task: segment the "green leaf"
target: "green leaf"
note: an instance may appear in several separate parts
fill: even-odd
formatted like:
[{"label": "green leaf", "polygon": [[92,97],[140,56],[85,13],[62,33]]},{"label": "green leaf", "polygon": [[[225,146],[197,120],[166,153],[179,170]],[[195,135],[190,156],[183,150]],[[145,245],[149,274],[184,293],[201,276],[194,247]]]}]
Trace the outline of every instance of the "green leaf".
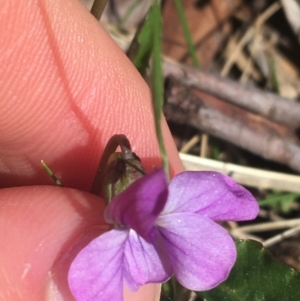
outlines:
[{"label": "green leaf", "polygon": [[156,134],[163,163],[163,166],[168,178],[169,178],[169,170],[168,159],[163,139],[162,128],[161,123],[162,119],[162,115],[164,92],[164,81],[161,63],[162,59],[161,40],[162,32],[162,20],[160,7],[157,0],[155,1],[151,9],[152,19],[153,41],[152,64],[152,72],[151,77],[153,100],[155,119],[155,124]]},{"label": "green leaf", "polygon": [[153,98],[153,105],[155,120],[155,124],[156,134],[163,163],[164,170],[169,178],[169,168],[167,155],[163,139],[162,128],[161,128],[164,85],[164,80],[161,63],[162,61],[161,41],[162,31],[162,20],[160,6],[157,0],[153,4],[143,24],[141,24],[127,54],[142,76],[144,77],[149,63],[150,57],[152,57],[151,72],[151,86]]},{"label": "green leaf", "polygon": [[151,9],[147,16],[139,26],[136,33],[134,38],[127,52],[127,56],[132,62],[142,76],[145,77],[147,68],[149,67],[149,61],[152,53],[153,47],[153,14]]},{"label": "green leaf", "polygon": [[300,197],[300,194],[298,193],[294,193],[274,192],[274,193],[269,195],[269,196],[264,199],[259,201],[259,205],[262,206],[274,206],[278,204],[279,203],[288,201],[288,203],[291,199],[294,200],[299,197]]},{"label": "green leaf", "polygon": [[188,24],[184,11],[184,9],[181,0],[174,0],[176,9],[177,11],[184,34],[185,39],[187,44],[188,50],[192,60],[193,64],[194,67],[199,68],[200,66],[199,59],[198,61],[196,49],[193,42],[192,37]]},{"label": "green leaf", "polygon": [[300,273],[296,272],[277,261],[268,250],[264,249],[260,243],[251,240],[237,242],[238,259],[227,280],[213,290],[205,292],[201,292],[200,295],[204,296],[207,301],[280,301],[300,301]]},{"label": "green leaf", "polygon": [[270,73],[270,77],[272,85],[273,88],[276,93],[280,95],[280,89],[281,91],[280,83],[278,79],[278,72],[276,69],[276,65],[274,56],[272,52],[270,51],[269,50],[268,57],[268,62]]},{"label": "green leaf", "polygon": [[300,194],[298,193],[289,193],[276,191],[271,194],[267,196],[264,200],[260,200],[259,203],[260,207],[268,206],[272,207],[275,211],[280,211],[286,213],[287,213],[291,210],[291,206],[293,202],[297,200],[300,196]]}]

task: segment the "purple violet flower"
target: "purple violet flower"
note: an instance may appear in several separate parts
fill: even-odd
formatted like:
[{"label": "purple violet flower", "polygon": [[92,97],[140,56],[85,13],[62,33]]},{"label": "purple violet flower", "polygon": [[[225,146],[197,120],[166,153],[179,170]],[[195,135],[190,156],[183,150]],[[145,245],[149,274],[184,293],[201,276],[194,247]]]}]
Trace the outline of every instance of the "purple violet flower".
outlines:
[{"label": "purple violet flower", "polygon": [[236,260],[236,248],[233,240],[224,228],[215,221],[240,221],[254,219],[258,212],[258,205],[251,193],[227,176],[216,172],[184,172],[174,177],[168,186],[164,170],[159,169],[137,180],[124,191],[113,199],[106,209],[105,216],[107,222],[114,225],[113,229],[101,235],[88,244],[77,256],[71,265],[69,273],[69,283],[71,290],[77,301],[123,301],[123,284],[134,291],[146,283],[158,283],[165,282],[174,274],[180,283],[188,289],[199,291],[208,290],[216,286],[226,279]]}]

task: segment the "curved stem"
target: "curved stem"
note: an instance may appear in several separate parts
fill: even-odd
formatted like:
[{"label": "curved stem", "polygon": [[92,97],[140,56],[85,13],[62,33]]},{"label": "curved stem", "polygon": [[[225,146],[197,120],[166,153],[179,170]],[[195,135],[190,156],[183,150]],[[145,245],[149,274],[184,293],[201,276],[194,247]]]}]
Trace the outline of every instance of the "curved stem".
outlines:
[{"label": "curved stem", "polygon": [[134,159],[135,158],[131,150],[131,146],[129,141],[125,135],[121,134],[117,134],[112,136],[107,143],[104,150],[100,161],[98,166],[97,171],[90,190],[91,193],[103,197],[103,191],[102,191],[105,175],[106,167],[111,154],[113,154],[120,145],[122,156],[124,160]]}]

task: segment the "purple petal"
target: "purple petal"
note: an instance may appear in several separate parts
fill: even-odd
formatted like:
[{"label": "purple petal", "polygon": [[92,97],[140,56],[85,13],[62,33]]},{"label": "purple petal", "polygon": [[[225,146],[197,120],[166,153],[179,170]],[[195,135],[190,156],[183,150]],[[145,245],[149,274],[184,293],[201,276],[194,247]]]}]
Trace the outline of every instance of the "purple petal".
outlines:
[{"label": "purple petal", "polygon": [[77,301],[112,301],[123,301],[123,269],[124,249],[126,240],[128,237],[129,232],[124,230],[112,230],[105,233],[95,239],[84,248],[77,256],[71,265],[68,276],[69,286],[73,294]]},{"label": "purple petal", "polygon": [[164,208],[162,214],[174,212],[184,212],[197,213],[210,218],[216,221],[227,221],[231,220],[236,221],[248,220],[253,219],[257,216],[259,208],[257,202],[250,192],[229,177],[220,173],[212,172],[183,172],[173,178],[169,186],[169,194],[167,203]]},{"label": "purple petal", "polygon": [[168,191],[168,185],[165,173],[163,169],[159,169],[139,179],[132,184],[120,194],[114,198],[105,211],[105,218],[107,222],[125,226],[133,229],[140,235],[149,241],[155,240],[156,232],[154,226],[154,222],[164,207],[167,199]]},{"label": "purple petal", "polygon": [[126,280],[126,285],[132,290],[136,290],[140,286],[149,283],[159,283],[167,281],[173,273],[173,269],[165,246],[160,235],[158,237],[155,246],[145,240],[133,230],[130,230],[128,239],[125,246],[124,273],[124,277]]},{"label": "purple petal", "polygon": [[226,279],[236,260],[236,248],[232,239],[225,229],[211,220],[192,213],[178,214],[180,213],[174,213],[159,217],[157,223],[160,232],[164,238],[174,270],[175,275],[179,282],[185,287],[192,290],[201,291],[208,290],[216,286]]}]

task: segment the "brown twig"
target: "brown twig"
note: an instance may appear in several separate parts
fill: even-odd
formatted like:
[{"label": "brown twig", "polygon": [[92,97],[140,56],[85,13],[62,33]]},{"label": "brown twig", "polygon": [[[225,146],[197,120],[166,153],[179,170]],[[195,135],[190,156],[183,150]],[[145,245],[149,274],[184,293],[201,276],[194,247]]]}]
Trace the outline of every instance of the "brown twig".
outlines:
[{"label": "brown twig", "polygon": [[179,64],[168,59],[164,59],[163,64],[164,75],[167,77],[172,76],[188,87],[195,87],[203,91],[246,109],[252,112],[256,113],[276,122],[295,128],[300,127],[300,104],[272,93],[263,91],[259,89],[241,84],[229,79],[225,79],[186,65]]},{"label": "brown twig", "polygon": [[181,124],[187,124],[217,137],[223,139],[252,152],[267,159],[283,163],[300,172],[300,146],[296,138],[290,133],[290,129],[284,126],[269,121],[257,115],[252,114],[245,110],[223,102],[207,94],[202,93],[196,89],[192,89],[176,79],[170,78],[166,87],[166,91],[164,111],[167,118],[168,119]]},{"label": "brown twig", "polygon": [[91,10],[91,14],[98,20],[100,20],[102,14],[107,2],[107,0],[95,0],[92,6]]}]

